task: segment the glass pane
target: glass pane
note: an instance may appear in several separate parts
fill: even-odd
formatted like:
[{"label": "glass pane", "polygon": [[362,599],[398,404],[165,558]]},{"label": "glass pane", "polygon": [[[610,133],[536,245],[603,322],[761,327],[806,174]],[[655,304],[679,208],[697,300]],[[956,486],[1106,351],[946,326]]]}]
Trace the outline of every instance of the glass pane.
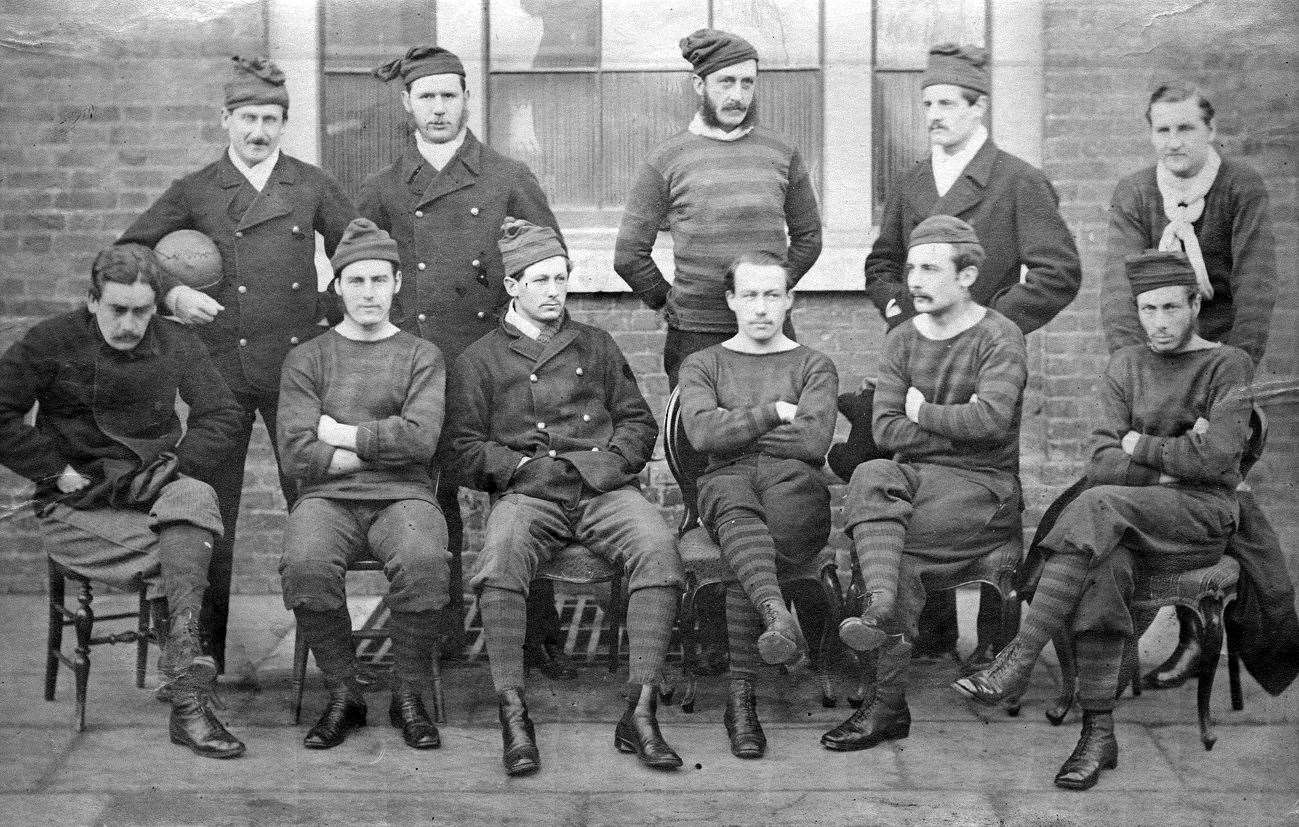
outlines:
[{"label": "glass pane", "polygon": [[597,152],[599,113],[598,79],[593,73],[529,74],[492,74],[490,81],[489,131],[491,145],[497,150],[528,164],[536,175],[554,207],[588,207],[595,206],[599,165]]},{"label": "glass pane", "polygon": [[400,56],[413,45],[435,43],[435,0],[394,0],[383,7],[382,13],[377,13],[374,4],[365,0],[325,0],[323,12],[323,48],[325,69],[341,67],[370,68]]},{"label": "glass pane", "polygon": [[951,42],[983,46],[985,42],[986,0],[876,0],[875,64],[878,68],[923,70],[929,47],[938,43]]},{"label": "glass pane", "polygon": [[608,73],[603,80],[603,136],[601,162],[602,170],[601,205],[620,207],[624,204],[636,173],[652,149],[664,140],[687,126],[696,108],[696,99],[688,75],[682,72]]},{"label": "glass pane", "polygon": [[873,193],[876,216],[880,214],[891,183],[897,181],[915,163],[928,155],[928,145],[923,113],[920,103],[922,73],[918,71],[906,72],[884,72],[875,74],[874,92]]},{"label": "glass pane", "polygon": [[538,68],[596,68],[599,58],[600,20],[600,0],[490,0],[490,67],[492,71],[519,70]]},{"label": "glass pane", "polygon": [[760,74],[757,89],[757,98],[759,106],[759,122],[782,136],[798,149],[807,167],[819,199],[821,195],[821,176],[823,152],[823,113],[821,87],[821,73],[817,71],[782,71],[764,71]]},{"label": "glass pane", "polygon": [[384,84],[367,75],[327,74],[324,78],[323,101],[322,158],[324,167],[337,178],[347,193],[354,199],[358,198],[360,185],[367,176],[387,165],[400,153],[410,133],[406,115],[400,104],[397,84]]},{"label": "glass pane", "polygon": [[819,44],[820,0],[714,0],[714,27],[739,34],[751,42],[759,52],[760,64],[763,68],[820,66]]},{"label": "glass pane", "polygon": [[643,0],[604,0],[602,19],[603,69],[652,69],[687,70],[690,66],[680,55],[679,40],[695,30],[708,25],[708,0],[674,0],[670,3],[650,3]]}]

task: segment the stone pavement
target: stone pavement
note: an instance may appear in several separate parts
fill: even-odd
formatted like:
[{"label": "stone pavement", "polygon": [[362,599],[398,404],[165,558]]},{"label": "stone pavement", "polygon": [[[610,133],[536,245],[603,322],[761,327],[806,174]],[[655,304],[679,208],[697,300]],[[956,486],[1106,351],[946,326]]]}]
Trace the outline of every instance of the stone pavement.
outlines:
[{"label": "stone pavement", "polygon": [[[1089,794],[1057,790],[1051,778],[1077,739],[1077,713],[1061,728],[1049,727],[1041,712],[1052,691],[1053,661],[1040,664],[1020,718],[968,706],[945,687],[955,674],[952,663],[928,664],[913,670],[912,737],[865,752],[830,754],[818,745],[820,733],[849,713],[846,704],[824,710],[807,675],[769,676],[759,703],[771,746],[765,760],[743,762],[730,756],[720,721],[724,687],[721,678],[703,679],[697,712],[664,709],[660,718],[666,736],[688,763],[677,773],[656,773],[612,749],[612,726],[621,712],[618,681],[599,664],[585,665],[579,682],[559,685],[537,675],[528,694],[543,756],[543,770],[531,778],[507,779],[500,767],[494,696],[482,661],[444,667],[449,707],[441,751],[409,751],[386,721],[386,692],[369,695],[371,725],[334,750],[309,753],[299,743],[323,701],[317,676],[309,677],[303,726],[291,726],[291,618],[275,597],[234,597],[230,679],[223,688],[224,718],[249,747],[248,755],[232,762],[201,759],[166,742],[166,707],[133,685],[133,647],[97,647],[92,653],[87,732],[72,732],[71,673],[62,672],[57,702],[41,699],[44,599],[10,594],[0,602],[0,643],[6,656],[0,675],[0,824],[540,823],[545,824],[625,824],[657,822],[852,824],[1299,824],[1299,689],[1270,699],[1246,676],[1246,710],[1230,711],[1224,664],[1213,698],[1219,741],[1212,753],[1199,745],[1191,687],[1126,700],[1117,712],[1121,763]],[[1171,622],[1165,617],[1145,645],[1147,663],[1166,653]]]}]

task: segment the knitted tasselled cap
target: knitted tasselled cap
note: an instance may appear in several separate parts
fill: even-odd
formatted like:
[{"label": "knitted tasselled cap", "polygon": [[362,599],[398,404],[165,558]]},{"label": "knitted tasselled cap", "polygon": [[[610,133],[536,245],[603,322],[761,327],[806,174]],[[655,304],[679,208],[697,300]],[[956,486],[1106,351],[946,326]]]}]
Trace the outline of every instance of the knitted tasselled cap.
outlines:
[{"label": "knitted tasselled cap", "polygon": [[947,43],[932,46],[928,54],[926,68],[922,76],[922,88],[938,84],[951,84],[972,90],[981,94],[988,94],[990,81],[987,65],[987,51],[979,47]]},{"label": "knitted tasselled cap", "polygon": [[710,28],[698,29],[678,42],[684,58],[691,63],[695,75],[703,77],[716,70],[748,60],[759,60],[756,48],[746,40],[732,33]]},{"label": "knitted tasselled cap", "polygon": [[400,263],[398,246],[388,233],[367,218],[357,217],[347,226],[331,260],[332,269],[336,275],[340,274],[347,265],[363,260],[383,260],[392,262],[395,269]]},{"label": "knitted tasselled cap", "polygon": [[234,67],[234,77],[224,85],[224,106],[228,111],[247,105],[280,104],[288,115],[289,98],[285,83],[285,75],[276,64],[266,58],[245,58],[234,56],[232,60]]},{"label": "knitted tasselled cap", "polygon": [[556,256],[568,256],[554,228],[536,225],[528,221],[507,216],[504,220],[501,229],[502,235],[498,243],[502,258],[505,277],[516,277],[531,264]]},{"label": "knitted tasselled cap", "polygon": [[1198,283],[1193,268],[1184,254],[1180,252],[1169,252],[1152,249],[1125,258],[1125,268],[1134,298],[1145,292],[1169,286],[1181,286],[1198,289]]},{"label": "knitted tasselled cap", "polygon": [[982,245],[971,225],[959,218],[947,215],[935,215],[922,220],[912,231],[909,238],[908,248],[931,243],[969,243]]},{"label": "knitted tasselled cap", "polygon": [[372,70],[371,74],[380,80],[389,81],[399,78],[405,86],[424,76],[444,74],[454,74],[464,77],[466,72],[462,62],[455,54],[441,47],[435,46],[416,46],[409,49],[406,54]]}]

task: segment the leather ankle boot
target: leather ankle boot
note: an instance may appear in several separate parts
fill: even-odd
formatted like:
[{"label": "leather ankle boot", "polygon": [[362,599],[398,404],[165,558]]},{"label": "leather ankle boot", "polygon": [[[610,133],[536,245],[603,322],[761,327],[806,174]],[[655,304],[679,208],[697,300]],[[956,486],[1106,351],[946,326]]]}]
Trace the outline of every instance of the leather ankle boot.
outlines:
[{"label": "leather ankle boot", "polygon": [[343,743],[351,730],[366,725],[367,707],[359,692],[348,682],[340,682],[331,687],[329,700],[320,718],[304,737],[304,746],[309,749],[330,749]]},{"label": "leather ankle boot", "polygon": [[909,734],[911,719],[906,701],[902,699],[899,703],[890,705],[880,701],[862,705],[845,721],[824,734],[820,743],[827,749],[834,751],[855,751],[871,748],[885,741],[906,738]]},{"label": "leather ankle boot", "polygon": [[499,714],[503,743],[503,763],[507,774],[512,776],[527,774],[537,771],[541,765],[539,753],[535,740],[535,732],[529,717],[522,690],[511,688],[499,694]]},{"label": "leather ankle boot", "polygon": [[756,712],[756,700],[753,682],[747,679],[732,679],[730,683],[727,704],[724,715],[724,723],[729,739],[732,754],[741,759],[757,759],[763,757],[767,746],[767,742]]},{"label": "leather ankle boot", "polygon": [[886,643],[892,635],[886,629],[890,625],[891,613],[888,604],[871,598],[861,616],[847,617],[840,623],[838,633],[842,642],[854,651],[861,652],[873,651]]},{"label": "leather ankle boot", "polygon": [[1096,784],[1103,769],[1113,769],[1117,767],[1118,747],[1114,732],[1112,711],[1084,711],[1082,730],[1078,743],[1055,777],[1054,782],[1059,787],[1075,790],[1088,790]]},{"label": "leather ankle boot", "polygon": [[245,745],[229,732],[216,716],[212,708],[211,694],[217,671],[214,661],[209,657],[200,656],[178,674],[171,683],[171,712],[169,722],[169,735],[172,743],[188,747],[200,756],[218,758],[235,758],[245,753]]},{"label": "leather ankle boot", "polygon": [[765,630],[759,637],[757,643],[760,655],[765,663],[773,665],[787,664],[796,660],[802,648],[802,634],[797,622],[782,601],[773,599],[762,602],[759,611]]},{"label": "leather ankle boot", "polygon": [[1163,663],[1145,674],[1141,682],[1142,688],[1155,689],[1165,689],[1180,686],[1197,673],[1201,654],[1201,645],[1193,623],[1193,615],[1189,609],[1180,606],[1176,609],[1179,622],[1179,638],[1173,651]]},{"label": "leather ankle boot", "polygon": [[661,734],[657,720],[658,694],[657,687],[652,687],[647,712],[638,712],[638,696],[629,701],[626,711],[616,726],[614,744],[617,750],[624,753],[635,753],[644,764],[657,769],[675,769],[682,766],[682,760],[666,742]]},{"label": "leather ankle boot", "polygon": [[984,705],[996,705],[1007,699],[1012,699],[1020,697],[1027,687],[1033,666],[1037,660],[1038,652],[1029,650],[1018,635],[1002,650],[987,668],[961,678],[951,684],[952,688],[969,698]]},{"label": "leather ankle boot", "polygon": [[424,706],[421,694],[417,689],[407,684],[400,683],[393,689],[389,711],[390,723],[401,730],[404,742],[411,748],[421,750],[436,749],[441,746],[440,735]]}]

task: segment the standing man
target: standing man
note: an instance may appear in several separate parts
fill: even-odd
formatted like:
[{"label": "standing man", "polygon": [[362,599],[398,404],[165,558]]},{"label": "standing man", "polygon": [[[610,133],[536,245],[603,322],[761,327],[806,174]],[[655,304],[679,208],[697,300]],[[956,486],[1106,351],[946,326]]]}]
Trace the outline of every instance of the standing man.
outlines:
[{"label": "standing man", "polygon": [[[226,532],[214,548],[204,626],[219,667],[223,668],[231,570],[247,448],[255,417],[260,412],[274,451],[280,368],[290,348],[323,332],[321,318],[334,313],[335,298],[317,292],[315,233],[323,234],[326,251],[331,254],[356,211],[335,182],[321,169],[280,152],[280,138],[290,109],[283,73],[269,60],[234,58],[235,78],[226,84],[221,123],[230,143],[217,161],[177,181],[125,231],[117,243],[140,243],[151,247],[170,232],[188,228],[205,234],[217,245],[222,257],[222,280],[201,292],[162,274],[162,303],[173,316],[194,327],[242,409],[241,423],[214,483]],[[290,508],[295,498],[293,483],[281,473],[281,489]]]},{"label": "standing man", "polygon": [[638,489],[638,476],[650,458],[659,428],[623,355],[607,332],[573,321],[565,312],[569,260],[555,230],[510,218],[500,242],[511,303],[499,328],[468,347],[454,365],[448,397],[447,444],[457,473],[465,484],[500,496],[487,520],[484,548],[477,557],[472,584],[477,590],[494,686],[498,694],[505,769],[510,776],[535,772],[541,763],[524,697],[523,648],[526,596],[540,562],[575,541],[607,559],[621,561],[627,569],[629,664],[628,706],[615,731],[615,747],[658,769],[676,769],[683,762],[661,736],[656,717],[659,684],[684,578],[672,531]]},{"label": "standing man", "polygon": [[[170,686],[170,740],[205,757],[230,758],[243,754],[245,745],[228,732],[213,712],[211,694],[217,664],[200,649],[198,623],[215,539],[223,533],[216,495],[207,481],[227,459],[240,414],[234,400],[197,337],[186,327],[155,317],[162,272],[151,249],[139,245],[121,245],[102,251],[94,261],[86,307],[55,316],[38,324],[0,358],[0,462],[35,483],[36,512],[48,557],[79,575],[120,588],[131,588],[141,576],[166,600],[170,628],[159,665]],[[174,410],[177,393],[190,407],[184,430]],[[40,406],[34,426],[25,420],[34,404]]]},{"label": "standing man", "polygon": [[[397,160],[364,182],[360,211],[397,242],[404,279],[393,305],[392,320],[399,328],[436,343],[450,365],[469,344],[498,327],[508,296],[505,290],[502,258],[497,243],[505,216],[513,216],[560,231],[537,179],[526,165],[486,147],[467,127],[469,94],[462,61],[448,50],[434,46],[414,46],[404,55],[372,71],[379,80],[402,82],[401,102],[414,127],[413,137]],[[453,615],[460,615],[452,633],[458,640],[464,613],[461,574],[463,528],[455,485],[448,482],[438,487],[438,502],[447,521],[452,559],[451,596]],[[557,631],[552,585],[547,580],[537,591],[530,628]],[[562,648],[537,646],[533,656],[553,678],[576,675],[563,661]]]},{"label": "standing man", "polygon": [[[890,186],[878,237],[865,263],[865,290],[891,329],[916,314],[904,273],[909,235],[928,216],[943,214],[960,218],[972,226],[987,255],[971,290],[974,301],[1007,317],[1026,334],[1043,326],[1072,301],[1081,285],[1081,268],[1074,239],[1058,210],[1058,197],[1051,183],[1040,170],[995,146],[984,125],[990,81],[984,49],[947,43],[931,48],[922,80],[923,107],[931,145],[931,158],[917,164]],[[945,593],[930,601],[921,628],[918,652],[954,652],[957,637],[954,593]],[[989,586],[982,591],[980,629],[995,621],[999,599]],[[992,638],[980,633],[974,660],[984,656]]]},{"label": "standing man", "polygon": [[[1215,131],[1213,104],[1195,87],[1175,83],[1161,86],[1152,94],[1145,113],[1158,162],[1125,178],[1117,186],[1112,197],[1101,310],[1107,345],[1111,353],[1146,339],[1124,267],[1125,259],[1151,248],[1184,252],[1195,272],[1200,299],[1199,332],[1206,339],[1245,349],[1257,369],[1265,351],[1278,282],[1268,192],[1259,174],[1241,161],[1221,157],[1213,146]],[[1299,640],[1299,623],[1294,616],[1294,591],[1278,539],[1248,486],[1239,491],[1240,522],[1226,552],[1238,558],[1253,588],[1258,589],[1265,614],[1261,627],[1274,633],[1270,638]],[[1178,607],[1180,640],[1167,661],[1144,676],[1144,686],[1157,689],[1178,686],[1195,673],[1200,651],[1191,611]],[[1298,663],[1288,672],[1292,679]]]},{"label": "standing man", "polygon": [[767,253],[741,255],[726,274],[726,300],[736,319],[739,332],[727,341],[688,356],[681,370],[681,416],[685,433],[708,458],[708,467],[699,484],[701,522],[717,542],[730,573],[726,589],[726,616],[730,654],[730,686],[724,720],[733,754],[741,758],[760,758],[767,743],[755,709],[755,687],[759,658],[769,664],[791,663],[806,646],[799,625],[787,608],[778,577],[784,572],[804,570],[823,549],[831,528],[830,495],[820,469],[834,433],[838,380],[834,364],[823,354],[799,344],[783,334],[782,327],[794,300],[782,261]]},{"label": "standing man", "polygon": [[440,611],[446,606],[448,573],[445,524],[435,501],[430,465],[437,446],[444,415],[445,367],[437,347],[392,325],[388,311],[401,282],[397,244],[366,218],[357,218],[349,226],[333,257],[334,283],[344,306],[344,319],[329,332],[294,350],[285,362],[280,396],[279,437],[286,472],[299,481],[299,499],[290,513],[280,567],[284,598],[330,689],[330,699],[321,718],[304,739],[306,748],[325,749],[341,744],[352,727],[365,724],[366,707],[355,676],[355,648],[345,592],[347,562],[368,555],[382,562],[387,576],[394,677],[389,719],[412,749],[434,749],[441,739],[422,702],[422,691],[431,682]]}]

